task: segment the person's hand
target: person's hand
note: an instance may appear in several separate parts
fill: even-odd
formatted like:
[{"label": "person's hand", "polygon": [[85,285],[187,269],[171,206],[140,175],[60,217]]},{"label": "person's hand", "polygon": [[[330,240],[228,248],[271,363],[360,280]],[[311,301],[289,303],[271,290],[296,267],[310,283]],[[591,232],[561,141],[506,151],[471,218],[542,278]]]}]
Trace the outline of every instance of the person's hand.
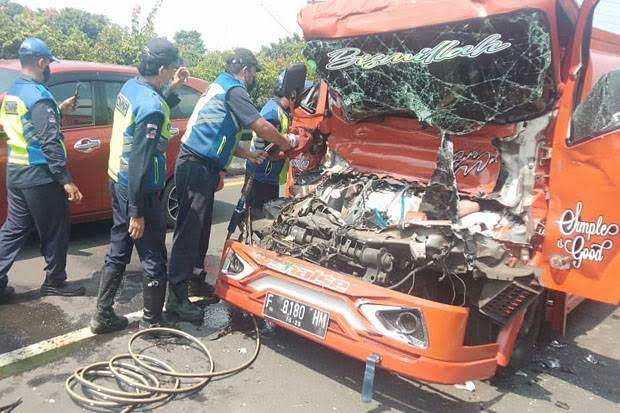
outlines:
[{"label": "person's hand", "polygon": [[249,153],[248,160],[257,165],[259,165],[263,163],[267,158],[269,154],[265,151],[261,150],[262,151],[253,151]]},{"label": "person's hand", "polygon": [[176,71],[173,79],[170,85],[170,86],[169,90],[172,92],[176,91],[179,87],[186,83],[189,77],[189,70],[185,67],[181,67],[176,70]]},{"label": "person's hand", "polygon": [[144,234],[145,222],[144,217],[131,217],[128,228],[128,232],[130,236],[134,240],[138,240],[142,238]]},{"label": "person's hand", "polygon": [[77,108],[78,103],[78,99],[77,96],[71,96],[58,105],[59,112],[68,113],[75,111]]},{"label": "person's hand", "polygon": [[68,183],[63,186],[63,187],[68,196],[68,200],[71,202],[75,202],[79,204],[82,200],[83,196],[79,190],[79,188],[73,183]]},{"label": "person's hand", "polygon": [[292,148],[294,148],[298,146],[299,142],[299,137],[296,135],[292,133],[288,133],[286,136],[288,140],[291,147]]},{"label": "person's hand", "polygon": [[218,185],[216,189],[216,192],[221,190],[224,186],[224,181],[225,175],[224,171],[220,171],[219,174],[219,181]]}]

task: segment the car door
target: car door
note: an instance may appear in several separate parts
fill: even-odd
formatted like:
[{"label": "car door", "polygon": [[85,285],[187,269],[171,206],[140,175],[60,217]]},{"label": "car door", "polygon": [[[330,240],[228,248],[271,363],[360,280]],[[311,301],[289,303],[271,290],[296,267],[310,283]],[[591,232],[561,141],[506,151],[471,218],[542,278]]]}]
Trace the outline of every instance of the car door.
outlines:
[{"label": "car door", "polygon": [[104,172],[98,177],[101,186],[105,188],[104,193],[104,198],[101,206],[107,210],[111,210],[111,199],[107,190],[109,179],[107,172],[107,168],[110,150],[110,144],[112,132],[112,127],[114,111],[117,97],[122,87],[126,81],[132,77],[132,75],[114,74],[102,74],[96,88],[102,110],[98,115],[97,122],[103,129],[103,135],[101,153],[102,158],[100,162],[104,165]]},{"label": "car door", "polygon": [[572,47],[570,65],[561,100],[552,144],[549,195],[549,208],[545,229],[545,240],[543,248],[543,283],[548,288],[613,304],[620,304],[620,209],[618,205],[620,198],[620,166],[618,159],[620,148],[620,36],[616,36],[618,43],[607,51],[595,50],[601,46],[596,43],[599,32],[596,26],[597,18],[602,12],[609,20],[610,0],[584,0],[576,26],[575,42]]},{"label": "car door", "polygon": [[102,143],[105,138],[105,128],[95,124],[95,115],[98,109],[95,93],[96,74],[66,74],[53,77],[49,89],[59,103],[74,95],[79,84],[79,97],[76,111],[61,114],[61,125],[64,136],[67,153],[69,171],[74,181],[84,196],[83,201],[79,204],[72,203],[70,207],[73,220],[101,212],[103,197],[100,175],[105,174],[106,166],[103,162],[103,147]]}]

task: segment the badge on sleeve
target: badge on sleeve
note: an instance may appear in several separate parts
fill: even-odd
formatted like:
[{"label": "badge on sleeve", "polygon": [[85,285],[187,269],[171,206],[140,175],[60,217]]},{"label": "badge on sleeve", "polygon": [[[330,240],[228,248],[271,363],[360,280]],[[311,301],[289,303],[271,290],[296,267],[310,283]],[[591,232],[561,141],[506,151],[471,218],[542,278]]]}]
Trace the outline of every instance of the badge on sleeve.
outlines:
[{"label": "badge on sleeve", "polygon": [[147,124],[146,127],[146,139],[155,139],[157,135],[158,127],[156,124]]}]

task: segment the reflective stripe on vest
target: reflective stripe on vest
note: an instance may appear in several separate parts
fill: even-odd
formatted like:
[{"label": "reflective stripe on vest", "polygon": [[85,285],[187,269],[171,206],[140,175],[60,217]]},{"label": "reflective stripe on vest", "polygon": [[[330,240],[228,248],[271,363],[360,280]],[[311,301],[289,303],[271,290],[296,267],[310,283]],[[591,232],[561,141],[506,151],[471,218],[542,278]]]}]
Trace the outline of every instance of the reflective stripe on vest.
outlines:
[{"label": "reflective stripe on vest", "polygon": [[185,133],[181,140],[184,145],[197,155],[216,162],[222,169],[226,168],[230,162],[241,137],[242,131],[235,116],[228,107],[226,101],[227,92],[236,87],[245,87],[243,82],[226,73],[221,73],[198,101],[191,116]]},{"label": "reflective stripe on vest", "polygon": [[[0,109],[0,121],[8,138],[8,163],[26,166],[33,165],[46,165],[47,161],[44,156],[34,131],[31,121],[31,111],[35,104],[43,100],[50,100],[57,106],[53,96],[45,86],[33,80],[18,78],[8,90]],[[66,155],[62,134],[60,134],[60,142]],[[54,116],[59,120],[59,114],[57,108]]]},{"label": "reflective stripe on vest", "polygon": [[164,117],[160,138],[157,143],[157,149],[154,157],[148,166],[145,185],[145,192],[161,191],[164,187],[166,175],[166,152],[170,137],[170,110],[165,100],[150,86],[138,78],[134,78],[127,81],[121,89],[116,101],[110,147],[110,156],[108,166],[108,175],[115,181],[126,187],[128,186],[128,180],[129,160],[131,155],[134,137],[135,125],[154,113],[162,113]]}]

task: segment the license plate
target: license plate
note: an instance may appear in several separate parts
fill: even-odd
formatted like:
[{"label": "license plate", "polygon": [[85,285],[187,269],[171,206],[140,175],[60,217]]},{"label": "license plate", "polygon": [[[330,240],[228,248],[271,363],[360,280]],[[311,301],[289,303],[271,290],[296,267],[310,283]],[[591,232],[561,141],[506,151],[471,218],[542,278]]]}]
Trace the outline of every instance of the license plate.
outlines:
[{"label": "license plate", "polygon": [[329,313],[308,305],[300,303],[292,299],[287,298],[271,293],[266,293],[263,309],[263,315],[268,318],[275,319],[314,335],[324,339],[326,334],[329,323]]}]

